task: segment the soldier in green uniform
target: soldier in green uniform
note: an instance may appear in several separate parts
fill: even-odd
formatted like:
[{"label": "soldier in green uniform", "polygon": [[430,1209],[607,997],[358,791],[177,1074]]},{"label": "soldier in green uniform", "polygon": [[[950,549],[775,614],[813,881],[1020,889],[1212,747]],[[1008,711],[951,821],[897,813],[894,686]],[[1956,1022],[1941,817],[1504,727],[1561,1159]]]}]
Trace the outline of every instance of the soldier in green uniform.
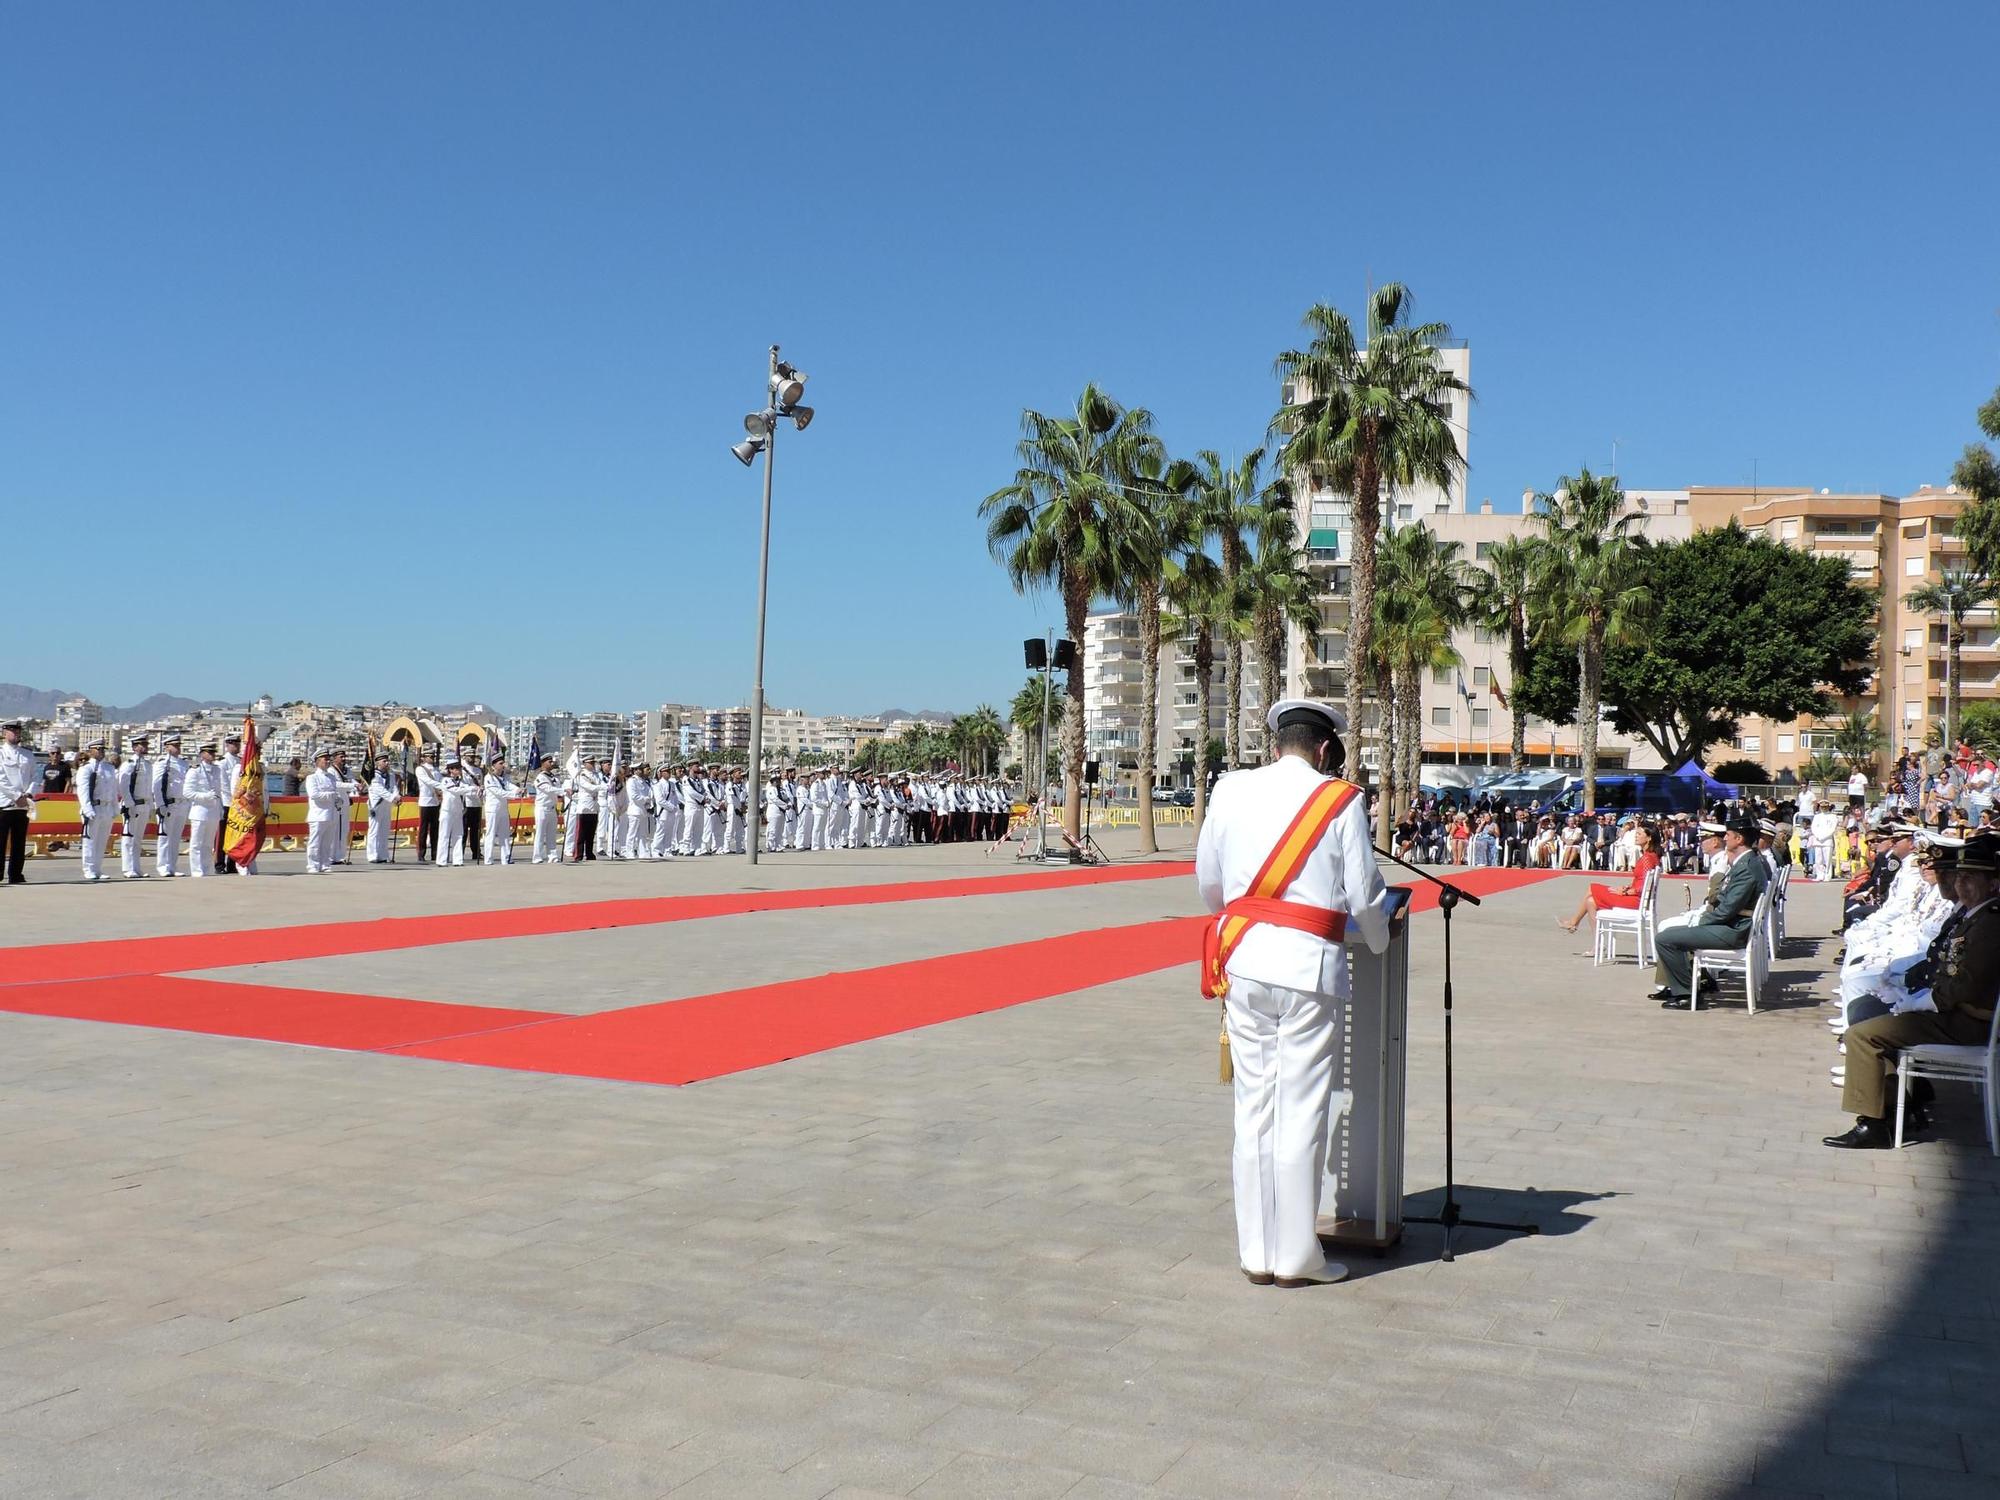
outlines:
[{"label": "soldier in green uniform", "polygon": [[1956,893],[1962,912],[1937,958],[1930,991],[1936,1011],[1909,1011],[1879,1017],[1851,1026],[1844,1035],[1846,1052],[1842,1104],[1857,1116],[1855,1125],[1844,1134],[1823,1138],[1828,1147],[1883,1149],[1893,1144],[1890,1092],[1899,1049],[1926,1043],[1985,1046],[1991,1034],[1996,998],[2000,996],[2000,906],[1994,899],[2000,892],[2000,838],[1987,835],[1970,839],[1958,854]]}]

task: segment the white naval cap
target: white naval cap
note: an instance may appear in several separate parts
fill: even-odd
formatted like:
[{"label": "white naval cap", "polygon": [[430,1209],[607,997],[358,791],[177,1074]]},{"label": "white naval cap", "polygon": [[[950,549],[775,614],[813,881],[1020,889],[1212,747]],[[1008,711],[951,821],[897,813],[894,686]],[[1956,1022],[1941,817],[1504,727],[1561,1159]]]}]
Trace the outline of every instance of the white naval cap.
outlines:
[{"label": "white naval cap", "polygon": [[1309,699],[1289,698],[1279,700],[1270,707],[1266,717],[1267,728],[1274,732],[1278,729],[1280,719],[1293,712],[1304,712],[1319,715],[1328,722],[1335,733],[1345,733],[1348,726],[1344,713],[1327,703]]}]

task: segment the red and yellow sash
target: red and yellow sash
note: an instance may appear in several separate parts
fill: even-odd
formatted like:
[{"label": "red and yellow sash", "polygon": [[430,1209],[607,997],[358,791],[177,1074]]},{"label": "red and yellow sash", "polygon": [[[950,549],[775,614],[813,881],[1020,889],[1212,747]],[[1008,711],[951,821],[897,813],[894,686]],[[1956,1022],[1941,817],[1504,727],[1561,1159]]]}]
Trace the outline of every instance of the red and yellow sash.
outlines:
[{"label": "red and yellow sash", "polygon": [[1344,933],[1345,913],[1277,899],[1295,880],[1332,822],[1362,791],[1358,785],[1330,778],[1315,788],[1261,867],[1244,896],[1227,904],[1218,920],[1205,926],[1201,976],[1201,992],[1210,999],[1223,997],[1228,988],[1226,964],[1247,930],[1261,922],[1311,932],[1337,942]]}]

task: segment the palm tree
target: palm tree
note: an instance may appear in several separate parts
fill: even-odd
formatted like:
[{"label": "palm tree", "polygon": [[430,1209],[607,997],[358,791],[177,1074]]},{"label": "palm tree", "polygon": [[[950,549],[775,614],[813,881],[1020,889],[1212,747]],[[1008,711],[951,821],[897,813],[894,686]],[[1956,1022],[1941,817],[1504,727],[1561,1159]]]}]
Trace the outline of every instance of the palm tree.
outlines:
[{"label": "palm tree", "polygon": [[1307,632],[1318,628],[1317,583],[1308,570],[1289,483],[1277,479],[1260,494],[1254,542],[1238,581],[1238,596],[1249,605],[1249,639],[1255,651],[1266,710],[1284,695],[1284,660],[1288,625]]},{"label": "palm tree", "polygon": [[1518,685],[1524,682],[1530,663],[1530,622],[1538,600],[1536,582],[1538,576],[1537,539],[1528,536],[1503,540],[1490,545],[1486,559],[1487,571],[1479,586],[1474,608],[1479,623],[1494,631],[1505,631],[1510,679],[1518,688],[1508,705],[1511,717],[1510,763],[1515,771],[1526,770],[1526,715]]},{"label": "palm tree", "polygon": [[2000,593],[1994,581],[1978,573],[1947,568],[1940,581],[1926,583],[1904,595],[1904,607],[1946,617],[1946,713],[1944,722],[1945,750],[1949,756],[1956,742],[1962,684],[1962,650],[1965,639],[1965,617],[1970,611],[1992,605]]},{"label": "palm tree", "polygon": [[1196,762],[1192,824],[1197,837],[1205,819],[1208,785],[1207,748],[1210,742],[1209,710],[1215,663],[1214,640],[1233,615],[1230,588],[1218,563],[1204,552],[1189,552],[1168,572],[1162,596],[1175,636],[1189,632],[1199,726],[1194,751]]},{"label": "palm tree", "polygon": [[1427,672],[1461,665],[1461,657],[1452,644],[1453,632],[1470,618],[1477,583],[1462,556],[1462,543],[1442,541],[1428,526],[1420,523],[1395,530],[1382,543],[1377,596],[1377,660],[1388,669],[1391,685],[1390,739],[1396,753],[1384,755],[1384,802],[1399,791],[1406,796],[1414,792],[1420,777],[1422,740],[1421,689]]},{"label": "palm tree", "polygon": [[1157,837],[1153,822],[1153,799],[1157,770],[1157,730],[1160,656],[1162,640],[1162,597],[1166,577],[1176,558],[1198,542],[1198,515],[1190,494],[1195,481],[1194,469],[1183,463],[1168,463],[1160,441],[1149,436],[1133,443],[1123,452],[1120,478],[1127,494],[1136,501],[1149,525],[1132,547],[1130,570],[1118,596],[1136,610],[1142,654],[1141,712],[1135,785],[1141,853],[1157,853]]},{"label": "palm tree", "polygon": [[1623,493],[1614,477],[1592,475],[1585,467],[1575,478],[1561,478],[1555,493],[1536,496],[1536,520],[1541,527],[1539,591],[1553,607],[1542,623],[1542,632],[1576,648],[1580,675],[1578,722],[1585,811],[1594,811],[1603,660],[1606,646],[1631,641],[1650,612],[1651,594],[1637,579],[1636,564],[1646,540],[1637,532],[1641,516],[1626,510]]},{"label": "palm tree", "polygon": [[1875,780],[1880,755],[1889,746],[1889,737],[1879,726],[1873,713],[1849,713],[1843,716],[1835,728],[1833,736],[1833,753],[1850,773],[1857,770],[1868,773],[1871,781]]},{"label": "palm tree", "polygon": [[[1258,522],[1260,470],[1266,451],[1260,446],[1230,466],[1213,450],[1200,450],[1192,462],[1191,493],[1198,512],[1200,533],[1216,540],[1222,580],[1229,591],[1234,592],[1248,554],[1249,538]],[[1226,634],[1224,668],[1226,757],[1229,765],[1239,764],[1243,673],[1243,638],[1233,629]]]},{"label": "palm tree", "polygon": [[[1313,484],[1345,491],[1352,499],[1352,580],[1346,664],[1346,710],[1358,743],[1363,687],[1370,669],[1377,547],[1383,489],[1428,482],[1447,489],[1465,465],[1450,425],[1450,396],[1469,388],[1439,360],[1438,345],[1450,335],[1444,323],[1409,324],[1410,297],[1404,285],[1392,283],[1375,290],[1369,298],[1365,347],[1357,343],[1352,323],[1337,308],[1320,303],[1305,314],[1308,348],[1283,352],[1276,361],[1277,376],[1290,386],[1289,403],[1273,419],[1273,428],[1286,436],[1280,464]],[[1386,796],[1379,811],[1385,836],[1391,814]]]},{"label": "palm tree", "polygon": [[[1024,790],[1036,790],[1039,783],[1039,768],[1047,763],[1048,747],[1042,740],[1045,686],[1042,676],[1032,675],[1010,702],[1008,722],[1022,733],[1024,746]],[[1048,722],[1052,730],[1059,733],[1062,726],[1067,699],[1054,691],[1049,691],[1047,697]]]},{"label": "palm tree", "polygon": [[969,713],[955,719],[952,726],[952,736],[963,764],[984,775],[1005,745],[1006,732],[998,713],[991,705],[981,704]]},{"label": "palm tree", "polygon": [[[1087,613],[1094,598],[1116,594],[1133,571],[1133,550],[1148,530],[1140,504],[1125,492],[1120,475],[1130,470],[1133,450],[1151,440],[1152,416],[1142,408],[1128,411],[1092,384],[1080,393],[1072,416],[1050,417],[1031,409],[1024,411],[1015,478],[980,502],[990,553],[1005,566],[1018,593],[1052,586],[1063,603],[1066,634],[1081,647]],[[1072,670],[1065,679],[1071,712],[1065,717],[1062,742],[1065,788],[1064,825],[1073,838],[1079,830],[1084,744],[1083,675]]]}]

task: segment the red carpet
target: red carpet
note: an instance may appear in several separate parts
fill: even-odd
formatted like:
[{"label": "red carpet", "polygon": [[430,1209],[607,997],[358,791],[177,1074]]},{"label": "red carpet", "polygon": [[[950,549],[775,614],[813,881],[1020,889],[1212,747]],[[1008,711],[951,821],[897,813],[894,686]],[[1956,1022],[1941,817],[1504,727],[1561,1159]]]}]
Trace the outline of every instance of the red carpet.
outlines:
[{"label": "red carpet", "polygon": [[794,910],[1011,893],[1187,876],[1193,864],[1177,862],[1070,869],[1041,869],[998,876],[783,891],[636,898],[427,916],[0,949],[0,985],[198,970],[513,937],[525,937],[654,924],[763,911]]},{"label": "red carpet", "polygon": [[[680,920],[741,912],[969,896],[1189,873],[1187,865],[1146,865],[1083,871],[1042,871],[985,879],[611,902],[184,937],[1,950],[0,1010],[409,1056],[531,1071],[652,1083],[687,1083],[1195,962],[1203,917],[1172,918],[575,1017],[551,1013],[169,977],[166,966],[209,967]],[[1552,871],[1464,870],[1457,882],[1481,897],[1553,878]],[[1415,914],[1435,908],[1436,888],[1423,883],[1412,897]],[[144,954],[148,972],[117,971]],[[1199,1004],[1190,981],[1184,999]]]}]

